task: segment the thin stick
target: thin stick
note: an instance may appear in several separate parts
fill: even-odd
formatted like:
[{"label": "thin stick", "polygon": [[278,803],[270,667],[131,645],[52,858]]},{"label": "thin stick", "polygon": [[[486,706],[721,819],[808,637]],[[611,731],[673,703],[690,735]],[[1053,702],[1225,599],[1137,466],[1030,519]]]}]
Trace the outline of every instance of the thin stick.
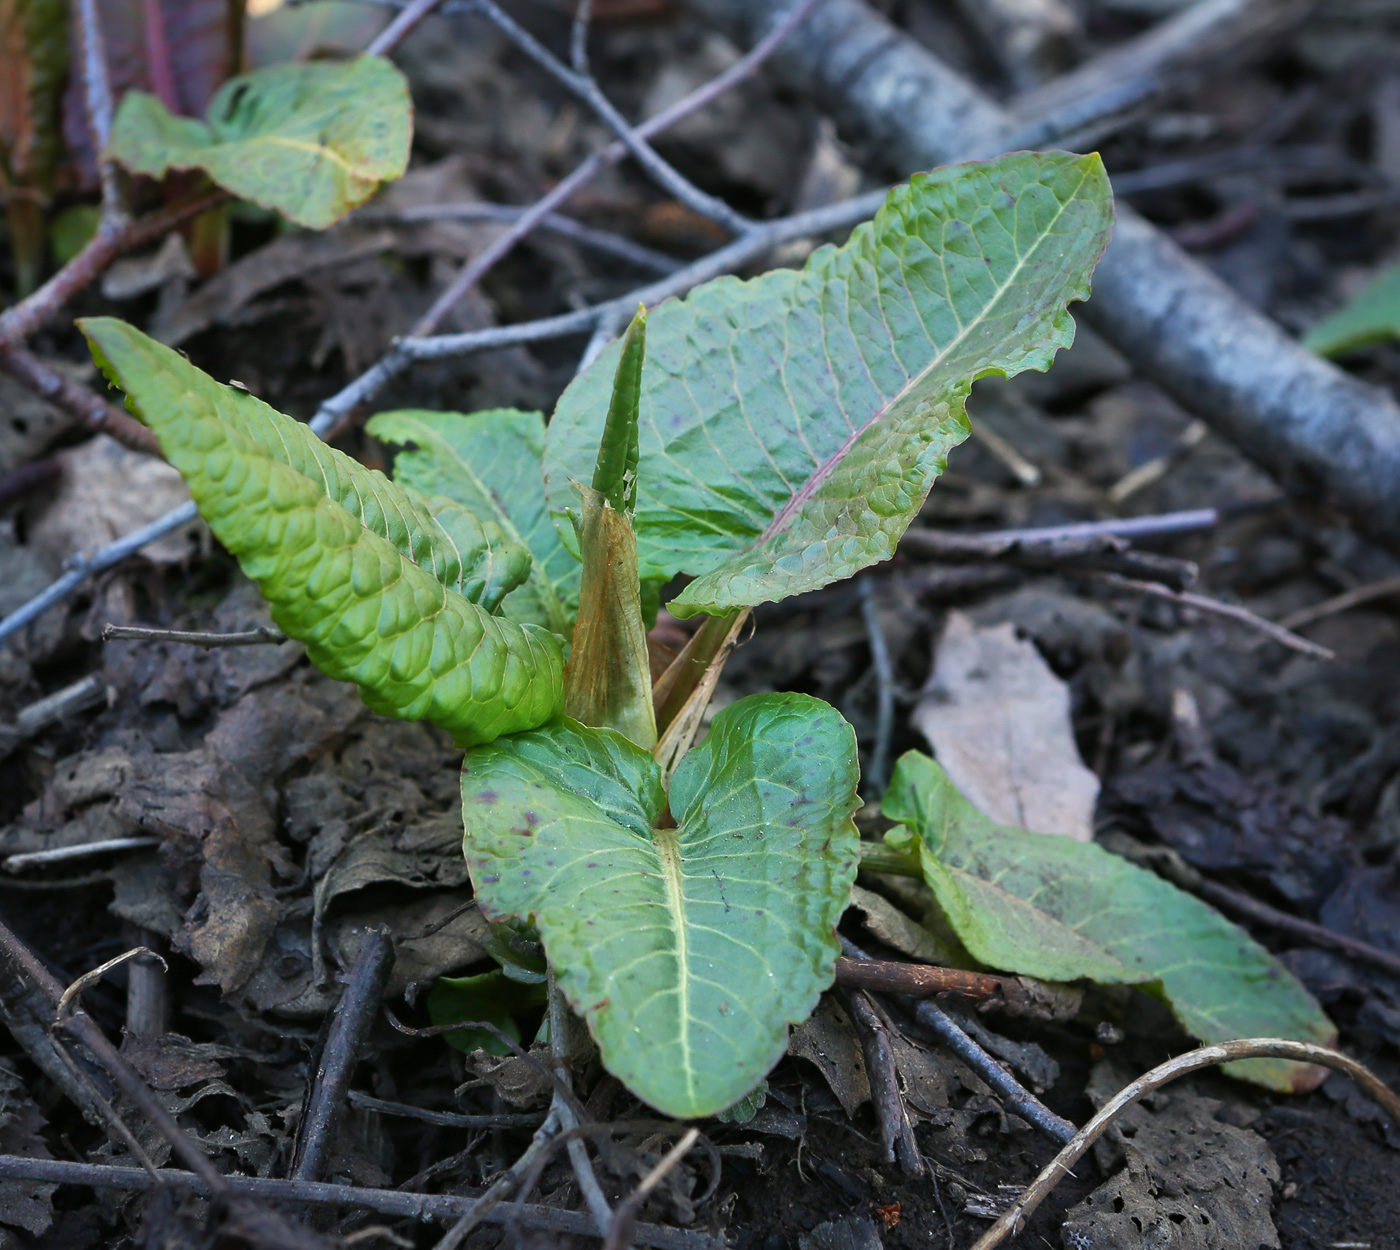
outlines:
[{"label": "thin stick", "polygon": [[624,1250],[631,1245],[632,1233],[638,1213],[648,1197],[680,1162],[695,1144],[701,1134],[692,1126],[647,1174],[628,1197],[615,1209],[602,1250]]},{"label": "thin stick", "polygon": [[[220,1190],[268,1201],[359,1208],[405,1219],[451,1221],[473,1214],[485,1199],[449,1194],[416,1193],[390,1189],[372,1189],[334,1184],[233,1175],[222,1176]],[[207,1197],[215,1192],[204,1178],[185,1171],[159,1169],[153,1178],[141,1169],[0,1154],[0,1179],[16,1179],[146,1192],[160,1185],[176,1186]],[[500,1202],[481,1221],[498,1225],[514,1219],[521,1227],[586,1236],[597,1236],[591,1215],[536,1204],[522,1205]],[[702,1232],[639,1223],[632,1234],[636,1242],[662,1250],[724,1250],[723,1241]]]},{"label": "thin stick", "polygon": [[1341,1052],[1308,1043],[1278,1039],[1242,1039],[1199,1048],[1164,1063],[1129,1084],[1115,1096],[1084,1126],[1013,1204],[975,1244],[971,1250],[992,1250],[1016,1232],[1076,1163],[1126,1109],[1151,1092],[1181,1076],[1214,1065],[1251,1058],[1279,1058],[1331,1067],[1346,1074],[1400,1126],[1400,1100],[1382,1080],[1361,1064]]},{"label": "thin stick", "polygon": [[1045,543],[1110,536],[1132,540],[1141,538],[1169,536],[1212,529],[1219,525],[1223,519],[1221,511],[1212,507],[1139,517],[1120,518],[1055,526],[989,531],[977,535],[980,539],[1013,541],[1025,543]]},{"label": "thin stick", "polygon": [[113,104],[104,39],[97,0],[79,0],[77,17],[82,59],[82,78],[87,119],[102,188],[102,229],[116,230],[122,225],[122,208],[114,166],[103,156],[112,132]]},{"label": "thin stick", "polygon": [[1177,591],[1161,584],[1123,577],[1115,573],[1093,572],[1095,576],[1117,588],[1145,594],[1242,624],[1297,652],[1315,658],[1330,661],[1337,659],[1334,652],[1257,615],[1244,608],[1185,591]]},{"label": "thin stick", "polygon": [[319,1055],[299,1133],[293,1177],[297,1180],[317,1181],[323,1172],[333,1145],[334,1132],[360,1052],[377,1015],[394,962],[394,947],[387,929],[381,927],[366,931],[347,985],[337,1005],[323,1051]]},{"label": "thin stick", "polygon": [[[683,267],[683,262],[637,243],[623,235],[589,226],[565,214],[548,213],[538,221],[538,228],[553,232],[587,247],[622,259],[638,267],[664,274],[675,273]],[[515,224],[529,211],[530,207],[484,202],[414,206],[390,213],[361,213],[366,219],[405,222],[448,220],[481,221]]]},{"label": "thin stick", "polygon": [[849,990],[844,995],[845,1002],[860,1035],[885,1162],[894,1163],[897,1157],[906,1175],[921,1176],[925,1170],[899,1084],[889,1027],[869,995],[862,990]]},{"label": "thin stick", "polygon": [[0,335],[0,367],[36,394],[75,417],[91,430],[109,435],[127,447],[148,454],[159,454],[159,445],[151,431],[128,413],[86,388],[71,381],[13,339]]},{"label": "thin stick", "polygon": [[1248,895],[1202,877],[1190,886],[1191,890],[1224,910],[1297,937],[1311,945],[1334,951],[1385,970],[1393,975],[1400,976],[1400,956],[1368,943],[1282,911]]},{"label": "thin stick", "polygon": [[146,641],[185,644],[207,649],[239,647],[257,645],[278,644],[288,641],[287,636],[274,627],[263,626],[247,631],[228,633],[171,630],[134,626],[107,624],[101,634],[101,641]]},{"label": "thin stick", "polygon": [[1048,1138],[1062,1143],[1071,1139],[1077,1131],[1072,1123],[1055,1114],[1020,1084],[1005,1066],[987,1052],[946,1013],[930,1000],[919,1001],[915,1009],[916,1019],[971,1068],[1000,1095],[1008,1110],[1024,1119]]},{"label": "thin stick", "polygon": [[126,1029],[129,1034],[140,1037],[161,1037],[168,1029],[169,1008],[166,975],[168,967],[159,949],[164,945],[163,935],[127,922],[123,927],[125,937],[139,947],[151,950],[154,958],[134,960],[128,970]]},{"label": "thin stick", "polygon": [[154,241],[191,218],[228,199],[226,191],[215,190],[188,201],[150,214],[113,231],[99,233],[72,259],[32,294],[0,313],[0,337],[18,343],[26,340],[51,321],[70,300],[88,287],[120,256]]},{"label": "thin stick", "polygon": [[1278,624],[1284,629],[1295,630],[1378,599],[1391,597],[1400,593],[1400,577],[1390,577],[1360,586],[1284,617]]},{"label": "thin stick", "polygon": [[570,43],[570,64],[574,72],[581,76],[589,76],[589,66],[587,44],[593,5],[592,0],[576,0],[575,11],[571,28]]},{"label": "thin stick", "polygon": [[880,619],[872,578],[863,575],[858,582],[863,620],[870,650],[872,666],[877,680],[878,698],[875,741],[866,776],[870,794],[877,796],[883,793],[887,779],[894,726],[896,677],[894,665]]},{"label": "thin stick", "polygon": [[443,1127],[482,1128],[500,1128],[539,1127],[547,1117],[535,1113],[467,1114],[437,1111],[373,1097],[352,1089],[347,1096],[349,1104],[356,1108],[402,1118],[408,1118]]},{"label": "thin stick", "polygon": [[[580,1134],[576,1132],[580,1127],[581,1118],[572,1101],[562,1098],[556,1087],[553,1110],[561,1128],[568,1155],[581,1191],[596,1224],[599,1235],[606,1235],[612,1223],[614,1214],[597,1180]],[[549,973],[548,1008],[550,1042],[559,1081],[568,1086],[567,1063],[568,1059],[569,1009],[555,981],[553,969]]]},{"label": "thin stick", "polygon": [[[970,1067],[1001,1096],[1007,1107],[1051,1139],[1062,1143],[1071,1139],[1077,1130],[1073,1124],[1053,1113],[1019,1083],[1004,1065],[988,1053],[949,1016],[930,1001],[924,1000],[915,1005],[915,1018],[939,1038],[942,1043]],[[838,935],[842,948],[849,960],[870,961],[869,955],[843,935]]]},{"label": "thin stick", "polygon": [[1007,997],[1008,979],[990,974],[938,966],[887,961],[838,958],[836,965],[836,984],[857,989],[899,994],[910,997],[926,997],[949,993],[968,999],[994,1002]]},{"label": "thin stick", "polygon": [[65,862],[97,855],[132,850],[156,848],[161,845],[162,839],[154,836],[135,836],[100,840],[88,843],[11,855],[0,861],[6,871],[16,872],[37,866]]},{"label": "thin stick", "polygon": [[[409,337],[420,338],[431,333],[468,290],[544,218],[569,199],[582,186],[603,169],[623,159],[629,149],[620,141],[587,159],[525,213],[515,226],[467,264],[414,328]],[[745,55],[729,69],[661,113],[641,123],[632,133],[640,140],[649,139],[705,105],[756,71],[776,50],[815,6],[816,0],[803,0]],[[620,301],[632,309],[639,301],[633,294]],[[760,231],[750,230],[740,243]]]},{"label": "thin stick", "polygon": [[543,69],[590,107],[617,136],[628,152],[655,182],[692,211],[715,222],[736,235],[744,234],[756,224],[726,203],[695,186],[657,153],[639,128],[634,128],[611,103],[591,76],[574,72],[510,17],[492,0],[476,0],[477,10],[483,14]]},{"label": "thin stick", "polygon": [[412,30],[438,6],[441,0],[411,0],[398,13],[390,23],[365,49],[367,55],[387,56]]}]

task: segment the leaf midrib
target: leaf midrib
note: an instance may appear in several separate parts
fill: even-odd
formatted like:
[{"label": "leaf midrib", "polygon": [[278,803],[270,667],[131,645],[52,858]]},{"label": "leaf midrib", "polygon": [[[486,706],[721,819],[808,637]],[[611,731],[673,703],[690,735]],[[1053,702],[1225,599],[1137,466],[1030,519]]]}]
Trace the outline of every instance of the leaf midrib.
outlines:
[{"label": "leaf midrib", "polygon": [[655,829],[652,834],[666,894],[666,905],[670,914],[676,941],[678,1029],[678,1041],[682,1056],[682,1069],[688,1098],[694,1099],[694,1067],[691,1056],[690,1026],[690,975],[689,942],[685,905],[681,849],[678,829]]},{"label": "leaf midrib", "polygon": [[1064,199],[1054,217],[1033,244],[1020,257],[1005,281],[999,284],[993,297],[987,301],[980,313],[964,325],[956,336],[918,373],[911,376],[902,388],[885,403],[862,425],[853,431],[837,451],[816,469],[775,516],[753,546],[758,547],[789,528],[802,507],[843,462],[858,440],[946,360],[974,329],[984,323],[989,313],[1006,294],[1033,254],[1049,235],[1087,180],[1087,174],[1081,174],[1080,182],[1072,194]]}]

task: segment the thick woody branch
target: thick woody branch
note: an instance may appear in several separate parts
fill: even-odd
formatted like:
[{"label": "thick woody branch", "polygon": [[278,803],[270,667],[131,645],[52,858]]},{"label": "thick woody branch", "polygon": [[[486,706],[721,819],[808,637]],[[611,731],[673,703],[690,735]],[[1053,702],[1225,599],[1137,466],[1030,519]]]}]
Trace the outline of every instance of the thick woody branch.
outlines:
[{"label": "thick woody branch", "polygon": [[[1096,273],[1084,316],[1146,376],[1264,467],[1294,494],[1326,500],[1347,513],[1361,530],[1396,550],[1400,541],[1400,404],[1377,388],[1365,384],[1304,349],[1138,215],[1120,204],[1116,234]],[[905,172],[953,161],[991,156],[1027,140],[1010,114],[859,0],[828,0],[791,37],[773,64],[825,106],[843,126],[866,137],[892,167]],[[747,41],[781,9],[781,0],[686,0],[687,6]],[[1075,117],[1041,118],[1037,130],[1072,128]]]}]

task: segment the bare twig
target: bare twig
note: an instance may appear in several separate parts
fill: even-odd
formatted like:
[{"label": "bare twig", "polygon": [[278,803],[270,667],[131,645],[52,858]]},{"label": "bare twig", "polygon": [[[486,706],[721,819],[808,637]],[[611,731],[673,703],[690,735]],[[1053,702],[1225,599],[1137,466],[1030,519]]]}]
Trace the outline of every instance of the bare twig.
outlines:
[{"label": "bare twig", "polygon": [[56,1008],[56,1019],[59,1024],[65,1023],[71,1016],[76,999],[82,992],[98,982],[110,971],[132,960],[148,957],[159,961],[163,969],[168,970],[165,960],[148,948],[139,946],[130,949],[83,974],[63,991]]},{"label": "bare twig", "polygon": [[1218,69],[1225,58],[1237,59],[1246,48],[1257,48],[1299,22],[1312,7],[1312,0],[1199,0],[1175,16],[1015,101],[1011,109],[1028,147],[1051,137],[1043,128],[1049,119],[1059,133],[1070,132],[1086,147],[1166,91],[1204,73]]},{"label": "bare twig", "polygon": [[288,641],[287,636],[274,627],[264,626],[241,632],[228,633],[170,630],[154,628],[108,624],[103,628],[101,641],[147,641],[183,644],[209,649],[278,644]]},{"label": "bare twig", "polygon": [[1076,1131],[1074,1125],[1051,1111],[1019,1083],[1005,1066],[986,1051],[946,1013],[930,1000],[917,1002],[915,1013],[916,1020],[937,1037],[945,1046],[966,1063],[1000,1096],[1008,1110],[1024,1119],[1048,1138],[1062,1143],[1071,1139]]},{"label": "bare twig", "polygon": [[97,855],[129,850],[148,849],[160,846],[162,838],[151,836],[133,836],[99,840],[75,845],[10,855],[1,862],[6,871],[15,872],[41,865],[65,862]]},{"label": "bare twig", "polygon": [[570,66],[577,75],[586,76],[590,73],[589,66],[587,44],[593,5],[592,0],[577,0],[571,28],[570,43]]},{"label": "bare twig", "polygon": [[411,0],[397,14],[390,23],[366,48],[366,54],[371,55],[387,56],[414,28],[438,6],[441,0]]},{"label": "bare twig", "polygon": [[443,1127],[482,1128],[496,1128],[539,1127],[546,1117],[536,1113],[502,1113],[477,1115],[437,1111],[373,1097],[352,1089],[347,1096],[349,1104],[356,1108],[396,1117],[413,1119]]},{"label": "bare twig", "polygon": [[[621,140],[587,159],[534,205],[507,231],[467,264],[412,330],[410,337],[419,338],[432,333],[455,304],[498,261],[545,218],[606,167],[621,161],[630,149]],[[734,66],[668,109],[627,131],[641,143],[702,107],[756,71],[784,41],[813,8],[816,0],[803,0],[788,13]],[[631,310],[639,300],[633,294],[622,300]],[[759,232],[751,229],[740,241]],[[593,318],[580,328],[592,328]]]},{"label": "bare twig", "polygon": [[1360,1063],[1340,1052],[1309,1043],[1276,1039],[1242,1039],[1200,1048],[1176,1057],[1134,1080],[1105,1104],[1093,1118],[1069,1140],[1065,1146],[1012,1205],[973,1246],[972,1250],[992,1250],[1020,1231],[1025,1222],[1073,1166],[1127,1108],[1151,1092],[1181,1076],[1214,1065],[1254,1058],[1278,1058],[1329,1067],[1346,1074],[1400,1126],[1400,1100],[1383,1081]]},{"label": "bare twig", "polygon": [[[566,1141],[566,1148],[580,1189],[600,1235],[606,1235],[613,1221],[613,1211],[596,1178],[581,1135],[574,1131],[580,1128],[580,1111],[575,1100],[561,1098],[557,1083],[552,1110],[561,1128],[561,1138]],[[568,1086],[568,1067],[569,1009],[550,969],[548,1007],[550,1042],[559,1081]]]},{"label": "bare twig", "polygon": [[[1093,295],[1082,315],[1142,373],[1301,496],[1329,501],[1345,511],[1359,528],[1395,549],[1400,543],[1400,406],[1392,395],[1352,377],[1305,349],[1134,212],[1120,204],[1112,242],[1094,274]],[[1037,119],[1035,133],[1021,133],[1017,120],[922,46],[859,0],[827,0],[786,46],[776,69],[831,111],[850,132],[862,134],[893,168],[904,172],[1061,140],[1079,102],[1074,100],[1063,114]],[[782,9],[782,0],[685,0],[686,6],[715,20],[747,42]],[[1054,141],[1044,132],[1059,127]]]},{"label": "bare twig", "polygon": [[[664,274],[674,273],[683,267],[683,262],[635,242],[622,235],[588,226],[568,216],[557,213],[548,213],[538,221],[538,228],[551,231],[587,247],[614,256],[638,267]],[[362,214],[370,220],[391,220],[401,222],[448,220],[481,221],[515,224],[531,209],[526,207],[485,202],[413,206],[389,213],[376,212]]]},{"label": "bare twig", "polygon": [[573,71],[550,52],[491,0],[475,0],[477,9],[510,38],[525,53],[566,88],[587,104],[616,135],[627,151],[656,183],[696,214],[714,221],[734,234],[744,234],[755,224],[724,202],[692,184],[652,148],[641,128],[634,128],[611,103],[591,76]]},{"label": "bare twig", "polygon": [[993,1002],[1008,997],[1008,987],[1015,984],[1010,979],[988,974],[938,966],[887,961],[840,958],[836,964],[836,984],[848,987],[918,997],[951,994],[976,1001]]},{"label": "bare twig", "polygon": [[1400,577],[1389,577],[1357,587],[1284,617],[1278,624],[1284,629],[1295,630],[1332,616],[1380,599],[1400,595]]},{"label": "bare twig", "polygon": [[1119,518],[1054,526],[988,531],[971,537],[984,541],[1013,542],[1030,545],[1093,540],[1109,537],[1131,540],[1179,535],[1213,529],[1223,521],[1222,512],[1212,507],[1136,517]]},{"label": "bare twig", "polygon": [[82,60],[82,78],[86,115],[102,186],[102,228],[112,230],[121,227],[123,211],[114,166],[104,156],[111,132],[114,107],[98,0],[78,0],[77,20]]},{"label": "bare twig", "polygon": [[[219,1191],[275,1202],[359,1208],[406,1219],[448,1221],[472,1215],[486,1200],[450,1194],[418,1193],[313,1182],[259,1178],[234,1174],[223,1178]],[[176,1186],[206,1196],[216,1196],[214,1188],[203,1177],[171,1169],[160,1169],[153,1178],[142,1169],[0,1154],[0,1179],[18,1179],[146,1192],[161,1184]],[[501,1201],[481,1221],[499,1225],[513,1219],[522,1227],[585,1236],[598,1235],[590,1215],[541,1205],[519,1205]],[[634,1242],[661,1250],[724,1250],[722,1240],[702,1232],[640,1223],[633,1231]]]},{"label": "bare twig", "polygon": [[300,1124],[293,1176],[296,1180],[319,1180],[334,1143],[334,1131],[361,1050],[379,1009],[394,962],[394,948],[388,931],[381,927],[366,931],[345,990],[337,1004],[323,1050],[315,1059],[315,1071]]},{"label": "bare twig", "polygon": [[897,1157],[904,1172],[913,1176],[922,1176],[925,1170],[899,1084],[889,1027],[869,995],[861,990],[848,990],[843,997],[860,1035],[885,1162],[894,1163]]},{"label": "bare twig", "polygon": [[161,952],[164,942],[163,936],[151,930],[128,923],[123,926],[125,936],[140,948],[151,951],[151,957],[133,960],[128,970],[126,1029],[129,1034],[139,1037],[160,1037],[168,1030],[169,998],[166,978],[167,966]]},{"label": "bare twig", "polygon": [[125,411],[84,387],[72,382],[14,340],[0,334],[0,367],[46,400],[76,417],[91,430],[107,434],[134,450],[149,454],[159,454],[159,445],[150,430]]},{"label": "bare twig", "polygon": [[0,746],[10,746],[41,731],[71,714],[93,707],[107,698],[107,689],[101,673],[92,673],[24,707],[17,715],[13,726],[0,727]]},{"label": "bare twig", "polygon": [[1132,549],[1129,540],[1105,533],[1084,537],[1031,541],[1015,537],[942,531],[922,527],[908,530],[900,540],[900,552],[950,562],[1002,562],[1036,570],[1070,572],[1113,572],[1161,582],[1179,590],[1195,582],[1199,570],[1193,562]]},{"label": "bare twig", "polygon": [[648,1197],[680,1162],[695,1144],[701,1133],[692,1126],[647,1174],[628,1197],[621,1202],[615,1210],[605,1238],[603,1250],[626,1250],[630,1247],[637,1216]]},{"label": "bare twig", "polygon": [[[1005,1066],[989,1054],[948,1015],[928,999],[915,1004],[915,1018],[1001,1096],[1008,1109],[1025,1120],[1047,1137],[1062,1143],[1071,1139],[1076,1131],[1074,1125],[1051,1111],[1019,1083]],[[870,956],[842,934],[839,941],[848,959],[869,962]]]},{"label": "bare twig", "polygon": [[153,242],[181,224],[227,199],[227,192],[216,190],[177,205],[155,212],[110,231],[101,231],[71,260],[32,294],[0,313],[0,337],[18,343],[25,340],[52,320],[69,301],[89,286],[120,256]]},{"label": "bare twig", "polygon": [[858,582],[863,620],[870,650],[872,666],[876,677],[878,696],[875,741],[865,776],[871,794],[877,796],[883,792],[887,778],[894,726],[896,679],[894,664],[879,616],[873,581],[869,576],[862,576]]},{"label": "bare twig", "polygon": [[1096,576],[1115,588],[1147,595],[1236,622],[1257,631],[1291,649],[1314,658],[1330,661],[1337,657],[1331,650],[1298,635],[1241,607],[1189,592],[1173,590],[1161,584],[1123,577],[1113,573],[1097,573]]}]

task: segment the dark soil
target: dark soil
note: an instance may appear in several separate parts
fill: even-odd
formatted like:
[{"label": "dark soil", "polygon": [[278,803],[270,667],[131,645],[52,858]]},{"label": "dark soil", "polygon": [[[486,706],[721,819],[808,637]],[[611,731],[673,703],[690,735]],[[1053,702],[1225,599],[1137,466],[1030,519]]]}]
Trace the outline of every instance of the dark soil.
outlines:
[{"label": "dark soil", "polygon": [[[438,975],[486,969],[479,913],[413,939],[467,898],[452,746],[432,730],[377,721],[290,646],[204,653],[160,643],[100,643],[105,622],[231,630],[262,623],[264,610],[224,552],[192,548],[123,565],[38,622],[0,657],[0,710],[9,715],[93,672],[108,691],[0,759],[0,853],[7,855],[156,830],[163,846],[0,876],[0,913],[65,983],[141,941],[169,955],[170,1041],[132,1059],[227,1170],[284,1177],[315,1044],[366,927],[385,923],[402,939],[391,1006],[410,1025],[430,1023],[420,992]],[[1169,847],[1203,874],[1283,909],[1400,954],[1400,619],[1389,596],[1298,628],[1338,654],[1331,665],[1301,657],[1234,625],[1110,590],[1092,578],[925,564],[903,555],[872,574],[880,622],[898,666],[894,752],[928,748],[909,716],[951,611],[1017,626],[1069,686],[1079,752],[1103,783],[1096,833]],[[1250,301],[1297,331],[1336,305],[1394,251],[1400,216],[1393,202],[1335,217],[1297,205],[1400,179],[1400,29],[1384,6],[1337,0],[1266,50],[1174,92],[1100,143],[1111,174],[1263,144],[1281,159],[1131,197]],[[1201,567],[1200,590],[1273,620],[1400,572],[1400,563],[1324,510],[1288,500],[1242,453],[1213,436],[1183,445],[1191,420],[1088,331],[1050,374],[976,390],[970,411],[1041,472],[1028,488],[983,441],[960,446],[925,508],[924,525],[975,531],[1216,506],[1230,518],[1209,532],[1154,544]],[[912,1034],[926,1101],[914,1114],[929,1176],[912,1180],[882,1161],[869,1102],[849,1114],[823,1071],[801,1057],[782,1061],[752,1122],[704,1124],[724,1163],[716,1192],[703,1203],[707,1165],[687,1162],[642,1218],[725,1233],[738,1250],[870,1250],[870,1229],[892,1250],[966,1247],[1054,1155],[1055,1146],[1005,1110],[960,1063]],[[480,225],[380,225],[354,218],[327,236],[340,259],[311,268],[290,249],[284,274],[249,296],[215,302],[180,342],[193,361],[301,417],[385,350],[489,235]],[[529,203],[609,136],[480,22],[431,21],[401,49],[418,108],[414,170],[391,194],[397,207],[455,199]],[[1214,1075],[1185,1082],[1143,1121],[1197,1107],[1197,1127],[1260,1135],[1279,1165],[1270,1218],[1286,1250],[1400,1247],[1399,1131],[1338,1076],[1308,1096],[1282,1097]],[[689,176],[749,214],[778,215],[818,193],[807,174],[819,154],[856,189],[877,185],[882,158],[832,133],[814,105],[762,76],[658,146]],[[759,611],[755,636],[730,660],[718,699],[771,689],[804,690],[834,703],[855,726],[868,765],[874,750],[878,688],[857,590],[847,584]],[[346,1116],[329,1176],[356,1185],[474,1193],[525,1147],[529,1130],[442,1127],[361,1108]],[[989,1029],[1040,1048],[1059,1068],[1044,1101],[1080,1124],[1107,1064],[1131,1077],[1193,1044],[1145,994],[1092,992],[1075,1019],[1055,1025],[981,1017]],[[598,4],[592,70],[633,118],[723,69],[734,50],[671,2]],[[493,1114],[544,1106],[526,1070],[397,1032],[377,1021],[352,1088],[370,1097],[432,1110]],[[25,1196],[0,1182],[0,1247],[201,1246],[202,1207],[60,1186],[48,1221],[23,1222]],[[449,330],[544,316],[634,289],[646,274],[545,234],[526,241],[456,313]],[[376,399],[376,407],[550,408],[578,364],[582,338],[415,368]],[[1400,1075],[1400,980],[1258,928],[1332,1014],[1344,1048],[1389,1080]],[[0,1152],[129,1162],[7,1038],[1,1046]],[[570,209],[581,219],[685,259],[715,246],[714,232],[626,166],[596,182]],[[8,504],[0,544],[0,611],[12,611],[53,576],[65,555],[43,526],[78,501],[68,483]],[[876,7],[1001,96],[1011,91],[995,56],[952,3],[888,0]],[[1110,1150],[1085,1158],[1011,1245],[1085,1248],[1060,1226],[1123,1162]],[[1086,58],[1144,30],[1151,6],[1123,0],[1075,0]],[[634,1133],[602,1153],[604,1190],[620,1198],[666,1146]],[[442,1229],[342,1212],[316,1226],[427,1248]],[[91,290],[74,311],[109,311],[148,326],[199,287],[114,302]],[[0,472],[82,442],[53,415],[40,443],[16,425]],[[579,1084],[600,1119],[649,1115],[593,1064]],[[108,1035],[120,1037],[128,1002],[124,968],[84,995]],[[510,9],[555,48],[567,39],[566,5],[522,0]],[[233,267],[275,240],[272,222],[247,212],[231,232]],[[1400,384],[1400,349],[1382,345],[1345,363],[1373,382]],[[557,1161],[543,1174],[538,1202],[579,1205],[573,1173]],[[352,421],[335,444],[380,468],[390,455]],[[1164,471],[1121,503],[1109,499],[1115,482],[1161,456]],[[1303,179],[1286,158],[1294,144],[1332,152],[1334,164]],[[36,344],[47,355],[81,361],[79,337],[61,328]],[[1200,713],[1200,735],[1190,742],[1178,712],[1184,694]],[[895,959],[853,916],[849,936]],[[465,1244],[495,1248],[502,1230],[482,1227]],[[525,1232],[529,1246],[572,1239]]]}]

